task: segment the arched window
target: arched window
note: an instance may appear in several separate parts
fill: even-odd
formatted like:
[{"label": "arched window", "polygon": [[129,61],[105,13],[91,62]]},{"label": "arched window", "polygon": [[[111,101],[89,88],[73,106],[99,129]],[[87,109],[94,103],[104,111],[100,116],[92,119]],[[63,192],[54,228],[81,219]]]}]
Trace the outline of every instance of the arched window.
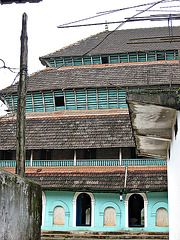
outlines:
[{"label": "arched window", "polygon": [[144,201],[143,197],[139,194],[134,194],[130,196],[129,201],[128,207],[129,211],[129,227],[144,227]]},{"label": "arched window", "polygon": [[54,208],[53,220],[53,224],[56,225],[64,225],[65,223],[65,212],[63,207],[59,206],[58,206]]},{"label": "arched window", "polygon": [[116,212],[114,208],[112,207],[107,207],[104,212],[104,226],[116,226]]},{"label": "arched window", "polygon": [[159,227],[168,227],[168,213],[166,209],[164,208],[159,208],[156,212],[156,226]]}]

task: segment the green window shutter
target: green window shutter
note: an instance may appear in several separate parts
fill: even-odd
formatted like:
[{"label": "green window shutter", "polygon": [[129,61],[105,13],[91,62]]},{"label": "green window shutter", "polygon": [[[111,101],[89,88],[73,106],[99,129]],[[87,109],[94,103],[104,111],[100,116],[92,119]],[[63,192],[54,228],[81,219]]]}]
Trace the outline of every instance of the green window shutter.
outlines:
[{"label": "green window shutter", "polygon": [[12,100],[11,96],[6,96],[5,99],[8,105],[8,108],[11,112],[13,109]]},{"label": "green window shutter", "polygon": [[147,55],[147,61],[156,61],[155,51],[150,51],[152,52],[148,52]]},{"label": "green window shutter", "polygon": [[17,107],[18,97],[17,95],[13,95],[13,100],[14,106],[14,110],[17,111]]},{"label": "green window shutter", "polygon": [[63,67],[64,65],[63,59],[59,58],[56,58],[56,67]]},{"label": "green window shutter", "polygon": [[99,55],[95,55],[93,56],[92,57],[93,65],[100,64],[101,64],[100,57]]},{"label": "green window shutter", "polygon": [[70,57],[64,57],[65,65],[66,66],[72,66],[73,65],[72,62],[72,58]]},{"label": "green window shutter", "polygon": [[91,61],[91,57],[89,56],[84,56],[83,59],[84,65],[91,65],[93,63]]},{"label": "green window shutter", "polygon": [[[55,111],[61,111],[65,110],[65,102],[64,95],[63,91],[59,90],[61,91],[56,91],[54,92],[55,102],[56,104],[56,98],[60,98],[58,97],[62,98],[61,101],[61,105],[60,103],[57,107],[55,104]],[[54,102],[53,105],[54,107]]]},{"label": "green window shutter", "polygon": [[114,54],[113,54],[111,55],[110,56],[110,63],[119,63],[119,59],[118,55]]},{"label": "green window shutter", "polygon": [[129,62],[137,62],[137,52],[132,52],[130,53],[129,54]]},{"label": "green window shutter", "polygon": [[80,57],[76,56],[78,57],[73,57],[74,65],[75,66],[83,65],[82,64],[82,57],[78,56]]},{"label": "green window shutter", "polygon": [[175,60],[179,60],[179,57],[178,50],[175,50]]},{"label": "green window shutter", "polygon": [[8,110],[13,111],[13,107],[12,100],[11,96],[6,96],[5,99],[8,105]]},{"label": "green window shutter", "polygon": [[119,108],[127,108],[126,99],[126,92],[123,90],[119,89],[118,92],[118,96]]},{"label": "green window shutter", "polygon": [[174,50],[167,50],[166,53],[166,60],[174,60],[175,59]]},{"label": "green window shutter", "polygon": [[55,64],[54,59],[49,59],[51,58],[47,59],[46,60],[52,65],[50,66],[55,67]]},{"label": "green window shutter", "polygon": [[146,60],[146,53],[144,52],[138,52],[138,62],[145,62]]},{"label": "green window shutter", "polygon": [[42,93],[33,93],[34,105],[34,111],[37,112],[43,112],[44,110],[43,102],[43,98]]},{"label": "green window shutter", "polygon": [[160,61],[165,60],[165,51],[156,51],[157,55],[157,61]]},{"label": "green window shutter", "polygon": [[120,56],[120,63],[127,63],[128,61],[128,54],[126,53],[121,53]]},{"label": "green window shutter", "polygon": [[98,109],[107,109],[107,89],[98,89]]},{"label": "green window shutter", "polygon": [[85,90],[76,90],[76,96],[77,106],[77,110],[81,110],[86,109],[86,94]]},{"label": "green window shutter", "polygon": [[88,109],[97,109],[97,100],[96,89],[88,89],[87,92],[87,101]]},{"label": "green window shutter", "polygon": [[117,89],[108,89],[108,105],[110,109],[117,108],[118,107],[117,102]]},{"label": "green window shutter", "polygon": [[33,112],[33,105],[32,98],[31,94],[27,94],[26,97],[26,113]]},{"label": "green window shutter", "polygon": [[54,107],[53,94],[52,92],[45,92],[43,93],[44,95],[45,109],[46,112],[53,111],[54,111]]},{"label": "green window shutter", "polygon": [[69,90],[65,91],[66,106],[66,109],[69,110],[76,110],[75,95],[73,90]]}]

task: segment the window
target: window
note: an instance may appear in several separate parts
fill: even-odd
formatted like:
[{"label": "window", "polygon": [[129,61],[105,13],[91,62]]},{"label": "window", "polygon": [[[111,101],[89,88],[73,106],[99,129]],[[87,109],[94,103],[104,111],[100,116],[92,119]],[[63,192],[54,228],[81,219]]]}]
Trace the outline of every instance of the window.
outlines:
[{"label": "window", "polygon": [[57,96],[59,97],[55,97],[55,105],[56,107],[60,107],[65,105],[64,100],[64,96]]},{"label": "window", "polygon": [[101,56],[102,64],[108,64],[109,63],[108,56]]},{"label": "window", "polygon": [[168,227],[168,213],[166,209],[164,208],[159,208],[156,212],[156,226],[159,227]]},{"label": "window", "polygon": [[65,212],[63,207],[59,206],[58,206],[54,208],[53,220],[53,224],[56,225],[64,225],[65,223]]},{"label": "window", "polygon": [[116,212],[114,208],[112,207],[107,207],[104,212],[104,226],[116,226]]}]

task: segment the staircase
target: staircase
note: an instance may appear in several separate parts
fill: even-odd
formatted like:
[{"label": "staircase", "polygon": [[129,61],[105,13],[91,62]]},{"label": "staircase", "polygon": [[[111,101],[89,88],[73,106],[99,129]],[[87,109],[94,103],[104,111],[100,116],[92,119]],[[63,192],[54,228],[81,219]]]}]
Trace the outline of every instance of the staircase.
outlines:
[{"label": "staircase", "polygon": [[126,240],[131,239],[147,240],[154,239],[158,240],[163,239],[169,239],[169,233],[167,232],[134,232],[130,231],[112,232],[102,232],[84,231],[42,231],[41,234],[41,240],[55,240],[62,239],[79,240],[77,239],[83,240],[88,239],[86,240],[97,239],[112,239],[110,240],[117,239],[115,240],[120,239]]}]

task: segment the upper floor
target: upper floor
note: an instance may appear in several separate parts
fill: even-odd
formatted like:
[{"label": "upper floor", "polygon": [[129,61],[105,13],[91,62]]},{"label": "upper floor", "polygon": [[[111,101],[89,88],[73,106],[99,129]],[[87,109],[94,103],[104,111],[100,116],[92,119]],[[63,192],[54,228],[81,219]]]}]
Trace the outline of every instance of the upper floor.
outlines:
[{"label": "upper floor", "polygon": [[60,49],[56,51],[41,57],[40,58],[41,63],[47,67],[60,67],[89,65],[108,64],[122,63],[143,62],[157,61],[170,60],[178,60],[178,54],[179,44],[176,40],[176,35],[179,36],[179,27],[173,27],[173,35],[170,34],[168,27],[158,27],[156,28],[147,28],[119,30],[110,32],[108,31],[102,32],[97,34],[81,40],[75,43]]}]

